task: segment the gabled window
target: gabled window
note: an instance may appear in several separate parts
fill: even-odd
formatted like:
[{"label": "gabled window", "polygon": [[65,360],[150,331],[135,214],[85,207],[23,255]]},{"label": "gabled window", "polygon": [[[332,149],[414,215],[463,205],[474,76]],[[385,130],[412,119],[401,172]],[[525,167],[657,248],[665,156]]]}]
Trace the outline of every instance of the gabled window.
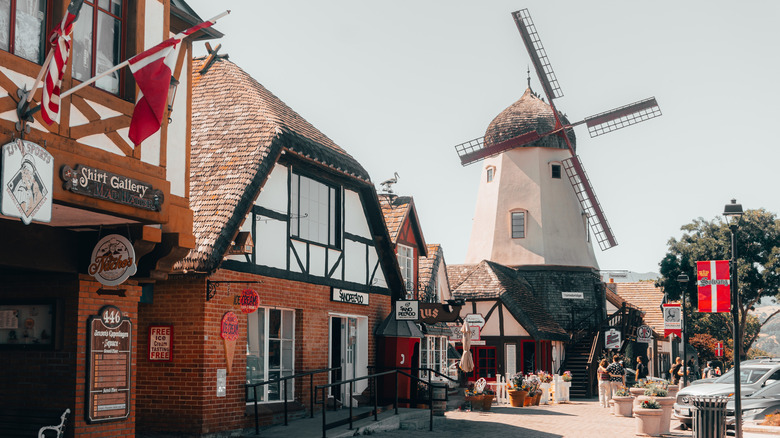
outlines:
[{"label": "gabled window", "polygon": [[338,247],[341,240],[340,209],[341,201],[340,192],[337,188],[299,174],[293,173],[291,180],[291,216],[290,220],[291,236],[328,246]]},{"label": "gabled window", "polygon": [[514,211],[510,213],[511,223],[511,238],[526,238],[526,213],[523,209],[522,211]]},{"label": "gabled window", "polygon": [[407,299],[412,299],[414,292],[415,276],[414,265],[414,248],[401,244],[397,244],[397,256],[399,264],[404,281],[407,295]]},{"label": "gabled window", "polygon": [[0,49],[8,52],[30,61],[41,64],[46,55],[44,46],[45,38],[50,26],[46,16],[50,8],[50,0],[0,0]]},{"label": "gabled window", "polygon": [[[126,33],[126,22],[127,0],[85,0],[78,18],[74,26],[73,35],[72,77],[78,80],[84,81],[104,72],[123,61],[124,41],[128,40]],[[120,71],[116,71],[96,81],[95,85],[99,88],[114,94],[120,94]]]}]

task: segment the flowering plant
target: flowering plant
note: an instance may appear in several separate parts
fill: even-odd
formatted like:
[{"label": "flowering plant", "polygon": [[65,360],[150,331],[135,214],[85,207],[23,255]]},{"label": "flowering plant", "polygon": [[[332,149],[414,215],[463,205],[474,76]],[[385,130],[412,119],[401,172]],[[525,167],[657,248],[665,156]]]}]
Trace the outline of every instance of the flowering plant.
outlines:
[{"label": "flowering plant", "polygon": [[660,409],[661,407],[660,403],[653,399],[648,399],[650,400],[644,400],[640,403],[640,407],[644,409]]},{"label": "flowering plant", "polygon": [[668,394],[668,390],[660,386],[653,385],[651,384],[646,387],[644,394],[645,396],[662,397],[666,397]]},{"label": "flowering plant", "polygon": [[543,383],[551,383],[552,381],[552,375],[543,371],[538,371],[537,374],[542,384]]},{"label": "flowering plant", "polygon": [[518,390],[521,388],[524,378],[523,380],[523,375],[520,373],[516,373],[511,379],[509,384],[507,385],[512,389]]},{"label": "flowering plant", "polygon": [[572,375],[570,371],[565,371],[562,376],[562,380],[565,382],[570,382],[572,379]]},{"label": "flowering plant", "polygon": [[615,395],[618,396],[623,397],[627,397],[632,396],[632,395],[629,390],[625,386],[621,386],[616,392]]}]

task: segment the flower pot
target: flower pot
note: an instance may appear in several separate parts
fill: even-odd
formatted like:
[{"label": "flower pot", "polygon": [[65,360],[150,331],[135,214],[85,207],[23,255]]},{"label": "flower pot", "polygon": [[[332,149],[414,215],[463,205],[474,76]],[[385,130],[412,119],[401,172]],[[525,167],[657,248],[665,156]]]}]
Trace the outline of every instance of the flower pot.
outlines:
[{"label": "flower pot", "polygon": [[642,388],[632,387],[628,389],[630,392],[635,398],[639,396],[643,396],[646,388]]},{"label": "flower pot", "polygon": [[485,394],[483,397],[482,403],[483,411],[489,411],[491,408],[493,400],[495,396],[492,394]]},{"label": "flower pot", "polygon": [[528,407],[526,406],[531,406],[533,405],[533,401],[535,396],[530,394],[526,396],[523,406]]},{"label": "flower pot", "polygon": [[661,405],[662,415],[660,422],[660,433],[665,434],[670,434],[670,422],[672,414],[674,404],[676,400],[676,397],[656,397],[655,400]]},{"label": "flower pot", "polygon": [[473,395],[465,396],[464,400],[471,403],[472,409],[473,410],[481,409],[483,405],[483,400],[484,396],[481,394],[479,395]]},{"label": "flower pot", "polygon": [[540,400],[542,396],[542,393],[538,392],[534,395],[532,405],[537,406],[540,404]]},{"label": "flower pot", "polygon": [[540,404],[548,404],[550,400],[550,388],[551,384],[549,383],[543,383],[539,386],[542,390],[542,394],[540,400]]},{"label": "flower pot", "polygon": [[679,385],[671,385],[671,384],[667,386],[668,396],[676,398],[677,393],[679,390]]},{"label": "flower pot", "polygon": [[636,435],[645,436],[661,436],[660,426],[661,418],[663,413],[663,409],[654,409],[636,408],[634,411],[634,416],[636,419]]},{"label": "flower pot", "polygon": [[569,402],[569,390],[571,385],[571,381],[566,381],[560,380],[556,385],[561,387],[556,389],[556,391],[560,391],[560,397],[556,399],[562,403]]},{"label": "flower pot", "polygon": [[508,392],[511,406],[516,407],[524,407],[524,401],[527,395],[527,391],[515,390],[509,390]]},{"label": "flower pot", "polygon": [[616,396],[611,399],[614,400],[614,414],[617,416],[628,417],[632,417],[633,413],[633,404],[634,397],[628,396]]}]

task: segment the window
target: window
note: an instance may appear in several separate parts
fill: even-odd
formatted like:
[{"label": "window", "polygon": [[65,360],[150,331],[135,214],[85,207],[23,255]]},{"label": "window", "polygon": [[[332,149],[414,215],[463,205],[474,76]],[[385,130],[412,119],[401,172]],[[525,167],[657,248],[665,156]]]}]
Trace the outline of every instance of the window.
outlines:
[{"label": "window", "polygon": [[491,167],[488,167],[486,173],[486,181],[488,182],[492,182],[494,178],[495,171],[495,167]]},{"label": "window", "polygon": [[525,211],[516,211],[511,213],[511,238],[525,238]]},{"label": "window", "polygon": [[340,227],[339,223],[340,199],[339,193],[336,188],[307,177],[293,173],[291,184],[291,232],[293,236],[306,240],[330,246],[339,246],[340,240]]},{"label": "window", "polygon": [[552,164],[551,167],[551,177],[555,179],[561,179],[561,165],[559,164]]},{"label": "window", "polygon": [[41,64],[45,56],[45,49],[44,44],[48,26],[47,19],[47,7],[50,1],[44,0],[0,0],[0,50],[4,50],[27,60]]},{"label": "window", "polygon": [[[257,383],[276,378],[294,374],[295,324],[294,310],[262,308],[248,315],[248,328],[246,375],[247,384]],[[258,401],[268,402],[281,401],[284,391],[281,384],[270,384],[257,387]],[[288,400],[294,400],[293,388],[294,384],[292,379],[286,381]],[[249,390],[247,401],[254,401],[253,391]]]},{"label": "window", "polygon": [[[420,368],[428,368],[437,371],[447,376],[447,355],[448,341],[447,337],[435,336],[427,336],[421,341],[420,362]],[[420,371],[420,378],[428,379],[428,371]],[[440,378],[435,373],[431,378]]]},{"label": "window", "polygon": [[397,255],[399,264],[404,281],[407,294],[407,299],[412,299],[414,292],[415,277],[414,264],[414,248],[405,245],[399,244],[397,246]]},{"label": "window", "polygon": [[[84,81],[100,74],[119,64],[122,60],[122,44],[125,25],[126,0],[85,0],[78,18],[74,26],[73,37],[72,76],[77,80]],[[114,94],[118,94],[120,90],[120,71],[116,71],[111,74],[97,80],[95,85],[99,88]]]}]

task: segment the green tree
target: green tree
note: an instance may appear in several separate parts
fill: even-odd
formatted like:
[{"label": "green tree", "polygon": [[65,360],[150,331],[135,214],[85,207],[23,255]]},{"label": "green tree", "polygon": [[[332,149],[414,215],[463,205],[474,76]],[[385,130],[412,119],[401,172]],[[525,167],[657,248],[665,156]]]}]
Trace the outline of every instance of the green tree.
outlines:
[{"label": "green tree", "polygon": [[[780,222],[774,214],[762,209],[745,211],[736,233],[739,295],[740,337],[743,341],[738,356],[742,360],[756,339],[761,328],[779,313],[779,309],[760,322],[755,318],[748,318],[748,312],[764,297],[778,297],[780,290]],[[685,316],[690,316],[693,334],[711,331],[725,335],[723,328],[732,326],[730,315],[702,315],[692,310],[698,307],[695,269],[696,261],[731,260],[731,232],[726,222],[719,217],[711,221],[699,218],[681,227],[683,234],[679,241],[673,237],[669,240],[667,253],[659,264],[661,276],[657,285],[662,287],[670,300],[679,300],[683,293],[689,306]],[[686,286],[686,290],[682,291],[677,276],[683,272],[691,279]]]}]

